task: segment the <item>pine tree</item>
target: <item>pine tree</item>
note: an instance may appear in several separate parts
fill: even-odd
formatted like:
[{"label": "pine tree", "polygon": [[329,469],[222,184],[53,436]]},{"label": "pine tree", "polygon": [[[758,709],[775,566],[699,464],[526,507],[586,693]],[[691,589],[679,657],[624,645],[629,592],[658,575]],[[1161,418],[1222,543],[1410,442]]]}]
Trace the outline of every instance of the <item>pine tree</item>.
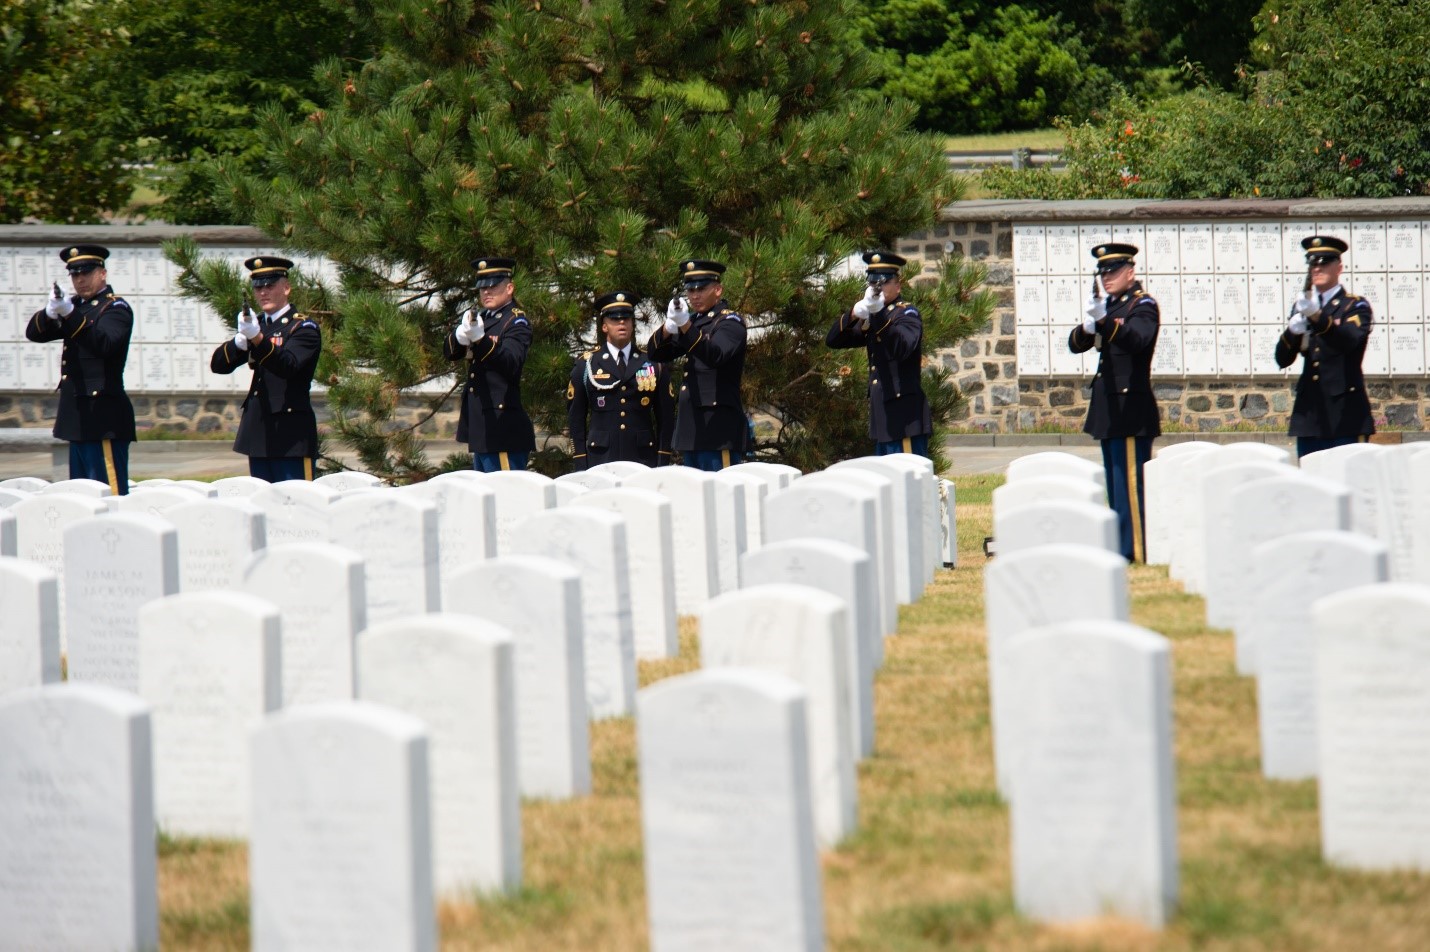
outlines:
[{"label": "pine tree", "polygon": [[[224,201],[291,250],[326,256],[340,265],[340,287],[300,286],[296,303],[321,317],[327,343],[322,366],[337,431],[375,474],[419,478],[431,471],[411,428],[398,425],[395,412],[407,388],[452,373],[439,344],[462,309],[475,303],[469,259],[482,254],[517,258],[517,297],[533,320],[535,336],[522,387],[539,432],[550,434],[532,464],[549,472],[566,467],[565,389],[573,355],[594,344],[593,297],[616,287],[637,291],[661,315],[683,257],[725,260],[725,296],[752,326],[745,383],[747,407],[775,424],[772,436],[762,428],[759,455],[808,467],[868,451],[862,369],[823,345],[824,330],[860,293],[854,281],[830,281],[830,271],[851,253],[930,226],[937,209],[959,193],[935,138],[910,132],[913,106],[869,95],[872,61],[848,36],[853,4],[842,0],[507,0],[490,4],[461,0],[371,0],[354,5],[353,16],[375,24],[384,47],[359,69],[331,60],[316,71],[328,105],[297,121],[276,107],[261,114],[260,133],[277,174],[261,180],[234,166],[223,173]],[[976,271],[954,262],[950,282],[928,295],[926,354],[986,319],[992,302],[971,290]],[[191,290],[230,315],[234,284],[204,280],[190,249],[174,249]],[[935,400],[946,411],[958,395],[946,386]]]}]

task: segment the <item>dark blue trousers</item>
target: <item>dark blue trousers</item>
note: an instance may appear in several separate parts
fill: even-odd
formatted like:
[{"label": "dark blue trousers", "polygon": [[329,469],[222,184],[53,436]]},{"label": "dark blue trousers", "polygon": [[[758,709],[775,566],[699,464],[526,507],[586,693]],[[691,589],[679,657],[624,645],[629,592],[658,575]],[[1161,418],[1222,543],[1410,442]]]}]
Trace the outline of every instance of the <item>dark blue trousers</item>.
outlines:
[{"label": "dark blue trousers", "polygon": [[743,461],[741,453],[729,450],[688,450],[682,452],[682,465],[709,472],[716,472]]},{"label": "dark blue trousers", "polygon": [[306,457],[249,457],[250,475],[273,483],[292,480],[303,480],[310,481],[314,479],[314,459]]},{"label": "dark blue trousers", "polygon": [[112,495],[128,495],[128,457],[130,442],[106,439],[97,441],[77,441],[69,443],[69,478],[74,479],[82,478],[95,480],[109,485]]},{"label": "dark blue trousers", "polygon": [[904,453],[918,455],[929,458],[929,435],[923,435],[911,437],[906,437],[899,440],[875,443],[875,456],[880,456]]},{"label": "dark blue trousers", "polygon": [[526,470],[529,460],[530,452],[502,452],[498,453],[473,453],[473,469],[482,472],[494,472],[506,470]]},{"label": "dark blue trousers", "polygon": [[1345,436],[1329,438],[1298,437],[1296,441],[1296,449],[1298,459],[1314,452],[1355,443],[1368,441],[1369,437],[1365,436]]},{"label": "dark blue trousers", "polygon": [[1109,506],[1117,513],[1121,554],[1130,561],[1145,562],[1145,499],[1143,467],[1150,458],[1154,436],[1104,439],[1101,443]]}]

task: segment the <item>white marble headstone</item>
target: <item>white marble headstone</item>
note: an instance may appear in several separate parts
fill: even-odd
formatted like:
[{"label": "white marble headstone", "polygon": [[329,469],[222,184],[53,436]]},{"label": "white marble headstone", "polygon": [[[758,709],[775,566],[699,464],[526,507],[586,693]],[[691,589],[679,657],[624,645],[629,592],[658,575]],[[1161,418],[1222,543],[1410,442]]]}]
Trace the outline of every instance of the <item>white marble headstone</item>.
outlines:
[{"label": "white marble headstone", "polygon": [[1106,490],[1099,484],[1080,476],[1055,475],[1030,477],[1017,481],[1010,481],[992,491],[992,503],[995,519],[999,515],[1028,504],[1056,501],[1080,502],[1095,505],[1107,505]]},{"label": "white marble headstone", "polygon": [[497,553],[501,555],[513,554],[514,528],[530,516],[557,506],[557,492],[552,479],[534,472],[513,470],[484,474],[479,484],[495,492]]},{"label": "white marble headstone", "polygon": [[37,493],[51,485],[49,481],[35,477],[13,477],[0,481],[0,489],[10,490],[29,493]]},{"label": "white marble headstone", "polygon": [[1051,501],[1020,506],[994,516],[995,553],[1000,557],[1026,548],[1057,543],[1069,543],[1103,548],[1114,553],[1119,553],[1116,514],[1104,504],[1095,505],[1087,502]]},{"label": "white marble headstone", "polygon": [[266,520],[266,540],[268,547],[294,543],[327,543],[331,541],[331,505],[340,495],[334,490],[307,481],[289,480],[269,485],[251,494],[249,500],[265,512]]},{"label": "white marble headstone", "polygon": [[745,484],[737,479],[722,479],[715,473],[708,473],[715,497],[715,524],[716,564],[718,591],[722,593],[738,589],[738,572],[739,558],[748,547],[746,521]]},{"label": "white marble headstone", "polygon": [[893,634],[897,631],[899,596],[895,568],[895,538],[891,523],[895,516],[893,505],[893,478],[867,470],[842,469],[821,471],[803,476],[799,482],[809,486],[826,484],[831,481],[843,483],[873,494],[876,500],[875,517],[876,529],[875,536],[878,550],[875,566],[879,577],[885,634]]},{"label": "white marble headstone", "polygon": [[1186,514],[1183,502],[1183,482],[1189,459],[1194,456],[1219,450],[1218,444],[1200,441],[1187,441],[1158,448],[1155,456],[1143,466],[1146,554],[1147,564],[1166,565],[1171,562],[1177,522]]},{"label": "white marble headstone", "polygon": [[68,679],[103,684],[133,692],[139,689],[138,651],[140,610],[146,603],[179,592],[178,534],[169,521],[152,515],[115,513],[76,522],[65,530],[66,617],[68,637],[66,654]]},{"label": "white marble headstone", "polygon": [[241,585],[244,570],[254,554],[266,546],[266,517],[263,511],[242,496],[199,499],[174,506],[162,513],[177,529],[180,567],[180,591],[184,593],[230,589]]},{"label": "white marble headstone", "polygon": [[211,484],[216,493],[220,498],[247,497],[269,487],[269,483],[264,480],[249,476],[235,476],[216,480]]},{"label": "white marble headstone", "polygon": [[66,647],[66,580],[64,574],[64,533],[69,526],[79,521],[108,513],[108,507],[99,499],[73,494],[58,495],[39,494],[18,504],[8,510],[16,519],[17,540],[16,554],[19,558],[37,564],[54,572],[57,578],[60,615],[61,648]]},{"label": "white marble headstone", "polygon": [[430,811],[428,743],[424,723],[410,715],[364,702],[309,704],[275,713],[252,734],[252,830],[249,850],[252,938],[254,950],[294,949],[357,952],[432,952],[437,946]]},{"label": "white marble headstone", "polygon": [[1092,480],[1105,490],[1105,474],[1100,464],[1071,453],[1058,451],[1036,452],[1011,460],[1006,470],[1006,478],[1009,483],[1035,478],[1051,476],[1064,476]]},{"label": "white marble headstone", "polygon": [[1256,546],[1252,553],[1249,601],[1237,629],[1238,644],[1244,636],[1254,645],[1262,773],[1270,779],[1297,780],[1316,777],[1316,717],[1314,683],[1314,639],[1311,622],[1312,599],[1346,589],[1388,581],[1388,556],[1382,543],[1348,531],[1287,534]]},{"label": "white marble headstone", "polygon": [[580,572],[576,567],[546,557],[511,555],[468,565],[453,578],[456,595],[446,610],[492,621],[512,634],[514,651],[517,766],[521,793],[528,798],[563,799],[586,794],[592,789],[582,637]]},{"label": "white marble headstone", "polygon": [[985,612],[988,643],[989,697],[997,786],[1005,800],[1012,797],[1012,767],[1016,760],[1016,710],[1012,709],[1014,694],[1006,647],[1018,635],[1062,622],[1085,621],[1128,621],[1130,608],[1126,560],[1118,553],[1085,545],[1054,543],[1002,554],[988,563],[984,571]]},{"label": "white marble headstone", "polygon": [[282,619],[282,707],[325,701],[349,700],[355,696],[354,638],[367,624],[363,560],[350,550],[324,543],[297,543],[267,548],[256,554],[244,571],[242,590],[278,606]]},{"label": "white marble headstone", "polygon": [[1345,590],[1314,601],[1311,612],[1315,643],[1315,712],[1318,734],[1319,784],[1322,854],[1330,865],[1363,870],[1430,870],[1430,783],[1430,747],[1423,742],[1425,724],[1430,721],[1430,693],[1424,688],[1430,680],[1430,588],[1404,583],[1388,583]]},{"label": "white marble headstone", "polygon": [[679,652],[675,592],[674,534],[670,500],[662,494],[649,490],[621,487],[613,489],[595,490],[575,499],[574,506],[610,510],[625,520],[633,631],[636,659],[643,660],[675,657]]},{"label": "white marble headstone", "polygon": [[622,486],[626,477],[648,471],[652,468],[644,464],[632,461],[613,461],[594,466],[585,471],[615,478]]},{"label": "white marble headstone", "polygon": [[942,565],[946,568],[955,568],[957,564],[958,545],[956,507],[956,486],[952,481],[945,479],[938,479],[938,498],[940,513],[940,548],[942,559]]},{"label": "white marble headstone", "polygon": [[281,705],[280,615],[272,604],[237,591],[179,594],[143,605],[139,618],[139,693],[150,706],[153,733],[155,813],[160,830],[171,835],[244,839],[248,834],[248,735],[252,728]]},{"label": "white marble headstone", "polygon": [[757,476],[766,482],[770,494],[786,488],[802,475],[798,468],[784,464],[780,464],[758,461],[748,461],[728,467],[723,472],[734,472],[747,473]]},{"label": "white marble headstone", "polygon": [[1173,544],[1169,573],[1172,578],[1184,581],[1188,591],[1201,592],[1201,573],[1204,568],[1204,523],[1202,481],[1205,475],[1219,468],[1247,463],[1274,463],[1289,464],[1289,456],[1283,449],[1258,442],[1238,442],[1220,446],[1215,452],[1197,454],[1187,461],[1182,471],[1181,495],[1177,521],[1173,530]]},{"label": "white marble headstone", "polygon": [[1430,585],[1430,493],[1424,489],[1430,486],[1430,449],[1425,449],[1412,455],[1407,465],[1411,484],[1420,489],[1410,498],[1409,511],[1410,529],[1413,535],[1414,543],[1411,567],[1411,579],[1417,583]]},{"label": "white marble headstone", "polygon": [[[872,562],[867,553],[848,544],[826,539],[807,538],[769,544],[742,557],[742,588],[771,583],[786,583],[812,586],[841,597],[849,604],[852,629],[860,651],[862,675],[872,691],[873,672],[882,666],[884,655],[883,639],[877,614],[877,583],[873,574]],[[860,725],[861,747],[866,753],[872,749],[872,711],[869,723]],[[867,747],[863,736],[868,733]]]},{"label": "white marble headstone", "polygon": [[1350,495],[1342,486],[1324,479],[1292,471],[1263,479],[1259,479],[1230,490],[1230,517],[1223,525],[1210,527],[1209,548],[1220,553],[1220,560],[1209,560],[1207,572],[1206,612],[1208,625],[1235,629],[1238,672],[1248,674],[1255,672],[1255,642],[1244,630],[1243,619],[1254,590],[1252,580],[1255,571],[1254,548],[1280,536],[1309,532],[1349,530]]},{"label": "white marble headstone", "polygon": [[925,539],[923,515],[924,500],[918,475],[915,470],[888,461],[907,454],[892,454],[884,457],[863,457],[837,463],[829,470],[857,469],[875,473],[889,479],[892,493],[892,506],[889,526],[893,536],[893,556],[896,596],[900,604],[913,604],[923,593],[925,559],[923,549]]},{"label": "white marble headstone", "polygon": [[441,585],[439,561],[438,512],[435,503],[415,495],[390,491],[360,492],[356,488],[330,505],[331,542],[351,550],[364,559],[369,624],[436,611],[441,608]]},{"label": "white marble headstone", "polygon": [[636,672],[624,518],[611,511],[581,507],[566,507],[532,515],[515,529],[509,553],[550,557],[579,569],[582,579],[583,648],[588,709],[593,719],[625,716],[633,712]]},{"label": "white marble headstone", "polygon": [[101,498],[111,495],[111,489],[108,484],[97,480],[76,478],[53,482],[35,491],[42,494],[63,493],[70,493],[87,496],[93,498]]},{"label": "white marble headstone", "polygon": [[0,488],[0,510],[6,510],[18,503],[35,495],[30,492]]},{"label": "white marble headstone", "polygon": [[652,469],[646,468],[623,478],[622,488],[644,489],[660,493],[670,500],[673,536],[679,543],[679,565],[675,575],[676,608],[679,614],[692,614],[720,590],[717,542],[717,517],[715,487],[711,474],[683,466],[668,466]]},{"label": "white marble headstone", "polygon": [[0,604],[3,608],[3,617],[0,621],[0,697],[18,690],[61,680],[58,581],[54,572],[42,566],[13,557],[0,557]]},{"label": "white marble headstone", "polygon": [[836,596],[806,586],[774,583],[725,594],[708,602],[699,616],[702,668],[752,668],[785,675],[805,688],[810,780],[817,836],[822,846],[834,847],[854,831],[857,821],[855,762],[862,757],[854,730],[860,690],[856,651],[852,644],[847,603]]},{"label": "white marble headstone", "polygon": [[[1295,469],[1285,465],[1261,462],[1245,462],[1218,467],[1203,473],[1200,483],[1202,526],[1200,547],[1202,562],[1200,569],[1191,573],[1185,581],[1186,591],[1202,594],[1206,597],[1208,623],[1213,625],[1212,618],[1217,616],[1223,627],[1232,624],[1230,605],[1226,603],[1228,589],[1235,586],[1228,578],[1230,564],[1241,568],[1241,562],[1228,557],[1227,549],[1239,545],[1242,528],[1237,522],[1233,504],[1233,493],[1238,489],[1262,479],[1299,476]],[[1319,525],[1314,528],[1337,528],[1332,525]]]},{"label": "white marble headstone", "polygon": [[380,488],[383,484],[379,477],[365,472],[346,470],[317,477],[313,482],[340,493],[361,489]]},{"label": "white marble headstone", "polygon": [[822,892],[813,823],[804,691],[790,678],[759,670],[719,669],[665,679],[639,693],[637,721],[643,839],[651,949],[658,952],[694,949],[772,949],[817,952],[824,948]]},{"label": "white marble headstone", "polygon": [[1175,777],[1172,738],[1170,646],[1164,638],[1138,626],[1116,621],[1081,621],[1035,629],[1013,639],[1005,647],[1012,676],[1017,739],[1012,774],[1014,795],[1010,813],[1014,895],[1019,912],[1039,922],[1065,922],[1113,913],[1159,929],[1169,920],[1178,896]]},{"label": "white marble headstone", "polygon": [[130,693],[94,684],[53,684],[0,697],[0,948],[21,950],[94,949],[140,952],[158,948],[157,852],[154,820],[149,712],[141,700]]},{"label": "white marble headstone", "polygon": [[521,824],[518,791],[512,634],[494,623],[449,613],[410,617],[373,625],[357,639],[360,698],[418,717],[428,726],[433,839],[437,889],[445,894],[509,892],[521,886]]},{"label": "white marble headstone", "polygon": [[880,548],[877,538],[877,502],[873,493],[860,487],[809,481],[811,477],[802,477],[789,488],[766,497],[763,518],[766,544],[815,538],[842,542],[862,551],[869,557],[876,584],[877,615],[880,637],[889,631],[882,572],[880,568]]},{"label": "white marble headstone", "polygon": [[741,556],[747,551],[758,548],[763,540],[761,517],[763,498],[772,491],[765,480],[749,472],[737,471],[732,467],[712,474],[718,483],[735,483],[743,488],[744,547],[740,551]]},{"label": "white marble headstone", "polygon": [[579,470],[556,477],[554,481],[558,486],[562,484],[573,484],[592,491],[597,491],[616,488],[620,485],[620,478],[612,474],[590,470]]},{"label": "white marble headstone", "polygon": [[118,512],[143,513],[163,517],[168,509],[197,501],[204,497],[194,490],[172,484],[150,488],[135,488],[126,495],[115,497],[107,501],[113,511]]},{"label": "white marble headstone", "polygon": [[445,608],[454,595],[452,580],[461,568],[472,562],[483,561],[496,555],[496,492],[480,480],[434,479],[400,488],[398,492],[429,500],[437,507],[438,552],[441,587],[441,605]]}]

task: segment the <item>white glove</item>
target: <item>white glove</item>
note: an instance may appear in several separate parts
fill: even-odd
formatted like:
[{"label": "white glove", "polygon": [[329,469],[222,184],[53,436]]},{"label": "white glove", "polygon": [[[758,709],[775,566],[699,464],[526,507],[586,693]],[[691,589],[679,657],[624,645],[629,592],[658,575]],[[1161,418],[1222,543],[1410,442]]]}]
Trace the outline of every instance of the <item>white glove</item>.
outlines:
[{"label": "white glove", "polygon": [[1319,296],[1313,289],[1307,291],[1293,303],[1293,310],[1294,314],[1306,319],[1315,318],[1320,312]]},{"label": "white glove", "polygon": [[865,296],[858,301],[851,309],[851,313],[866,329],[872,315],[882,310],[884,306],[883,294],[877,289],[872,286],[866,289]]},{"label": "white glove", "polygon": [[1288,323],[1287,330],[1290,334],[1297,335],[1303,335],[1309,330],[1309,323],[1306,317],[1294,311]]},{"label": "white glove", "polygon": [[248,340],[241,332],[234,335],[233,342],[235,347],[241,351],[247,351],[249,346]]},{"label": "white glove", "polygon": [[1085,304],[1085,318],[1081,325],[1084,332],[1090,335],[1096,333],[1096,323],[1106,317],[1106,307],[1105,298],[1090,294]]},{"label": "white glove", "polygon": [[683,328],[690,322],[690,313],[684,297],[678,295],[669,302],[667,310],[667,329],[672,322],[677,329]]},{"label": "white glove", "polygon": [[55,320],[60,320],[72,313],[74,308],[72,303],[66,296],[56,297],[51,296],[47,301],[45,309],[47,316]]},{"label": "white glove", "polygon": [[257,315],[240,311],[237,317],[237,329],[238,333],[249,340],[251,340],[259,335],[261,329]]},{"label": "white glove", "polygon": [[455,331],[455,338],[460,346],[470,346],[476,338],[480,324],[474,325],[473,320],[473,311],[469,309],[462,314],[462,319]]}]

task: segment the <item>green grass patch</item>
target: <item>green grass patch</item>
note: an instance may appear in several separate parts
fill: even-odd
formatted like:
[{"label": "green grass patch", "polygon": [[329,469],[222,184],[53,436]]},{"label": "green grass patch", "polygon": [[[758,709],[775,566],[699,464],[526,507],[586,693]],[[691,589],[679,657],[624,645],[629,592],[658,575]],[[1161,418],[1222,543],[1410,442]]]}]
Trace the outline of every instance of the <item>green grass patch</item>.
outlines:
[{"label": "green grass patch", "polygon": [[1036,151],[1061,150],[1066,142],[1062,132],[1053,128],[971,135],[947,136],[945,148],[950,151],[968,151],[985,150],[990,152],[1003,151],[1011,152],[1015,149],[1026,148]]}]

